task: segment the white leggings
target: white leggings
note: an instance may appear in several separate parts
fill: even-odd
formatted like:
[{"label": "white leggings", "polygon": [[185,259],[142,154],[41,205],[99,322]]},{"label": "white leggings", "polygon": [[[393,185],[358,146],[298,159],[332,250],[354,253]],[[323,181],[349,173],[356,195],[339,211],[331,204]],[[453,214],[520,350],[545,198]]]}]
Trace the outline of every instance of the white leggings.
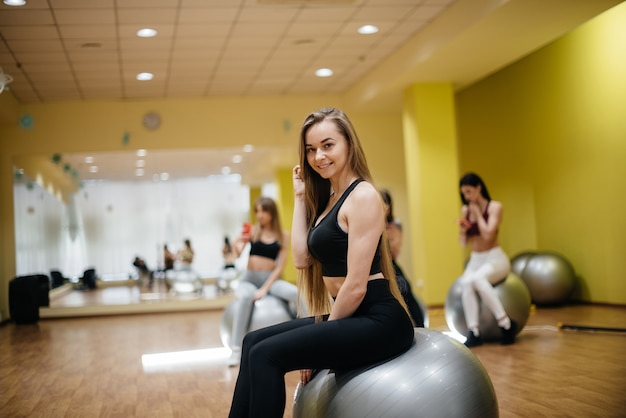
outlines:
[{"label": "white leggings", "polygon": [[[244,337],[247,332],[249,327],[254,304],[253,297],[257,289],[261,288],[272,272],[266,271],[260,271],[246,270],[243,277],[240,279],[235,292],[235,297],[238,302],[234,314],[231,338],[231,346],[235,349],[240,349]],[[297,316],[298,291],[297,286],[284,280],[278,279],[271,286],[268,293],[285,301],[293,318]]]},{"label": "white leggings", "polygon": [[470,330],[478,328],[479,322],[479,296],[481,301],[492,313],[497,321],[507,316],[507,315],[493,287],[493,285],[505,278],[510,273],[510,262],[508,257],[500,247],[495,247],[489,250],[481,252],[472,252],[468,263],[463,274],[459,280],[462,290],[462,303],[467,325]]}]

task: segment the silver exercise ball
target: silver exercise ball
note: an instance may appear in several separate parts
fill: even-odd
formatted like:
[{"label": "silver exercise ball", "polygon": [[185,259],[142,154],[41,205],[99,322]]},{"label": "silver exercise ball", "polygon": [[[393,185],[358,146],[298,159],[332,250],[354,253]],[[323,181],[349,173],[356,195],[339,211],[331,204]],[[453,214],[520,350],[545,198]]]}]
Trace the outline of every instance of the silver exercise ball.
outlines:
[{"label": "silver exercise ball", "polygon": [[[498,284],[494,287],[497,295],[509,317],[517,322],[518,326],[517,334],[519,333],[525,325],[530,314],[531,298],[529,291],[523,280],[513,273],[509,273],[506,279]],[[445,314],[446,322],[451,331],[455,332],[463,336],[467,336],[468,330],[461,299],[462,289],[459,282],[460,278],[453,283],[448,292],[445,303]],[[479,327],[480,335],[484,341],[497,341],[501,339],[502,333],[492,312],[480,301]]]},{"label": "silver exercise ball", "polygon": [[539,305],[551,305],[560,304],[566,301],[571,296],[576,284],[576,277],[574,269],[570,262],[566,258],[559,254],[551,252],[542,252],[531,257],[528,261],[521,275],[522,280],[526,283],[530,292],[532,301]]},{"label": "silver exercise ball", "polygon": [[457,341],[435,330],[415,328],[414,344],[407,352],[386,362],[372,366],[344,372],[333,372],[327,369],[320,370],[306,386],[298,385],[294,396],[293,417],[297,418],[430,417],[478,417],[483,418],[498,417],[497,398],[491,381],[484,367],[471,351]]},{"label": "silver exercise ball", "polygon": [[529,259],[538,253],[529,251],[527,252],[523,252],[516,255],[511,259],[511,271],[517,275],[518,277],[522,278],[522,273],[527,264]]},{"label": "silver exercise ball", "polygon": [[[256,301],[255,301],[248,331],[251,331],[293,319],[289,312],[286,302],[272,295],[267,295]],[[225,347],[231,347],[231,337],[234,315],[236,309],[239,302],[235,299],[225,307],[220,326],[220,335],[222,342]]]}]

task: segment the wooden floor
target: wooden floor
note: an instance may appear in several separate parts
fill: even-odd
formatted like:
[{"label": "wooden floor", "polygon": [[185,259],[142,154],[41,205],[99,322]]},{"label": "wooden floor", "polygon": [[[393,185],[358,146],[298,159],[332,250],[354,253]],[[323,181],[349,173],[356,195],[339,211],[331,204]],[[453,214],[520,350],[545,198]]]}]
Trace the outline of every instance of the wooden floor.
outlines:
[{"label": "wooden floor", "polygon": [[[89,317],[45,318],[32,325],[18,325],[7,323],[0,327],[0,417],[226,417],[238,368],[227,368],[228,350],[222,347],[220,336],[221,309],[206,309],[190,311]],[[554,308],[539,308],[534,311],[514,346],[505,347],[493,343],[472,349],[489,373],[496,392],[501,417],[626,417],[626,332],[569,331],[557,328],[557,323],[607,327],[624,327],[626,323],[626,307],[577,305]],[[299,377],[296,371],[286,376],[288,399],[285,417],[292,417],[290,403]],[[442,309],[430,309],[430,329],[447,331]]]}]

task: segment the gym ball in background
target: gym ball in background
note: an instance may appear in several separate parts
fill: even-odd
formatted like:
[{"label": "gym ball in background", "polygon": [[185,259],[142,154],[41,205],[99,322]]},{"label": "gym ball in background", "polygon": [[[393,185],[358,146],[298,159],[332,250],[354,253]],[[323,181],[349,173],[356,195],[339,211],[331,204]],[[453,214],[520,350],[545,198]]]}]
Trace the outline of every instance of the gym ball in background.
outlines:
[{"label": "gym ball in background", "polygon": [[[514,273],[509,273],[507,278],[494,286],[497,295],[509,317],[517,322],[518,326],[517,334],[522,330],[529,318],[531,303],[531,295],[524,281]],[[461,299],[462,287],[458,278],[451,286],[447,293],[444,310],[446,322],[451,331],[464,337],[469,334]],[[499,341],[502,337],[502,333],[496,319],[488,308],[480,301],[479,327],[480,335],[484,341]]]},{"label": "gym ball in background", "polygon": [[522,277],[522,273],[527,264],[529,259],[538,253],[534,252],[522,252],[511,258],[511,271],[521,278]]},{"label": "gym ball in background", "polygon": [[[248,328],[248,332],[272,325],[287,321],[292,319],[286,303],[282,300],[272,295],[266,295],[266,296],[254,302],[250,324]],[[232,330],[235,310],[239,301],[235,299],[225,307],[220,325],[220,335],[223,345],[230,348],[231,344]]]},{"label": "gym ball in background", "polygon": [[446,417],[483,418],[498,417],[498,403],[492,383],[484,367],[471,351],[457,341],[437,331],[423,328],[415,328],[414,344],[406,353],[383,363],[368,367],[343,372],[324,369],[317,372],[311,381],[304,386],[298,384],[294,397],[293,418],[353,418],[374,417],[378,418],[397,417]]},{"label": "gym ball in background", "polygon": [[569,299],[575,288],[577,280],[574,268],[570,262],[563,256],[554,252],[539,252],[529,257],[521,273],[521,277],[528,287],[533,302],[538,305],[556,305],[564,303]]}]

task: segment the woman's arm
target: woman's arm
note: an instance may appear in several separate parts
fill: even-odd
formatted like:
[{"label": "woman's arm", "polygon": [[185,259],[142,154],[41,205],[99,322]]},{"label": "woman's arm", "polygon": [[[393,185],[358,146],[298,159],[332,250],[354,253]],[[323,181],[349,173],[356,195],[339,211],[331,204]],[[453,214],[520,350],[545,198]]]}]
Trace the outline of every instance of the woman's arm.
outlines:
[{"label": "woman's arm", "polygon": [[371,184],[363,182],[358,185],[345,201],[339,212],[338,218],[340,225],[347,225],[348,241],[347,274],[334,302],[328,320],[344,318],[353,314],[362,301],[367,291],[367,283],[369,279],[371,263],[378,245],[385,224],[384,217],[384,209],[377,190]]},{"label": "woman's arm", "polygon": [[294,199],[294,208],[291,233],[291,243],[293,260],[296,268],[301,269],[307,268],[311,263],[311,259],[308,250],[307,240],[308,234],[308,226],[306,220],[306,213],[305,192],[304,183],[301,177],[300,165],[296,165],[293,170]]},{"label": "woman's arm", "polygon": [[497,232],[502,219],[502,203],[495,201],[491,201],[488,210],[488,221],[485,221],[478,205],[470,205],[470,210],[474,211],[475,216],[476,215],[479,232],[481,237],[487,241],[494,241],[497,237]]}]

